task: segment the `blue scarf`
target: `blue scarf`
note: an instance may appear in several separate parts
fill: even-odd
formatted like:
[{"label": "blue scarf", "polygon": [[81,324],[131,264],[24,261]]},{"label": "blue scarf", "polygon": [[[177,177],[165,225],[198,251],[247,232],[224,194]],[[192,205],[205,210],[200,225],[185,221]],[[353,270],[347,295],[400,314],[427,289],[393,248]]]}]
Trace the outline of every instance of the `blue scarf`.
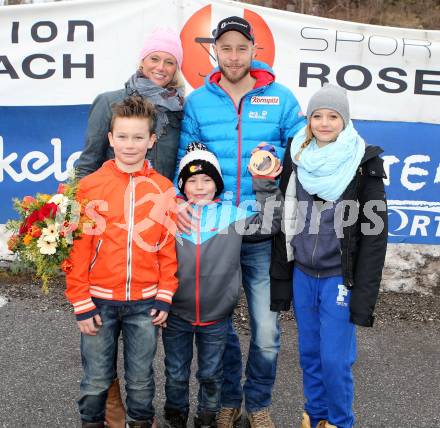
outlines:
[{"label": "blue scarf", "polygon": [[291,156],[292,160],[298,167],[298,179],[305,190],[311,195],[315,195],[327,201],[336,201],[342,194],[355,175],[365,152],[365,142],[359,135],[350,121],[344,130],[340,133],[335,141],[321,148],[317,144],[315,139],[301,152],[299,161],[294,158],[299,151],[302,144],[306,139],[306,126],[295,135],[291,145]]}]

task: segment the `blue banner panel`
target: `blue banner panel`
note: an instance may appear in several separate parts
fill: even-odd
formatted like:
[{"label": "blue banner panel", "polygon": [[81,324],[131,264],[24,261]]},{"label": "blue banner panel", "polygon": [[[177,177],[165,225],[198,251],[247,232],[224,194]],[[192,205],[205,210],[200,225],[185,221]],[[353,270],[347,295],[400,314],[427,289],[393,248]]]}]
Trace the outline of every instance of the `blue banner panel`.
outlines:
[{"label": "blue banner panel", "polygon": [[89,105],[78,105],[74,106],[14,107],[0,107],[0,191],[2,208],[0,212],[0,223],[5,223],[7,219],[17,216],[12,207],[12,197],[21,197],[38,193],[53,193],[57,190],[58,182],[66,180],[68,171],[73,165],[83,147]]},{"label": "blue banner panel", "polygon": [[[0,107],[0,188],[2,208],[0,212],[0,224],[15,216],[11,201],[13,197],[21,198],[26,195],[32,195],[37,192],[55,193],[59,181],[64,181],[67,177],[67,171],[73,166],[83,147],[89,105],[71,106],[25,107]],[[369,144],[378,145],[384,149],[383,158],[388,177],[386,181],[386,188],[389,205],[390,230],[389,241],[395,243],[440,244],[440,125],[400,122],[355,121],[355,125],[359,132]]]},{"label": "blue banner panel", "polygon": [[385,151],[382,155],[388,178],[385,182],[388,201],[389,217],[389,242],[400,243],[440,244],[440,125],[421,123],[399,122],[354,121],[358,131],[368,143],[381,146]]}]

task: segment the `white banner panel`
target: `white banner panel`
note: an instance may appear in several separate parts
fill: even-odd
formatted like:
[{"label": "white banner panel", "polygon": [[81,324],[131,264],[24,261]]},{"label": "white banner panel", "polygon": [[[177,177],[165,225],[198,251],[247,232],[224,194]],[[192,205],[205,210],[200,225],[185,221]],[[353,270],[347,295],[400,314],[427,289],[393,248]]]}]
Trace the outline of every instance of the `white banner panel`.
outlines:
[{"label": "white banner panel", "polygon": [[216,64],[211,47],[211,32],[220,19],[233,15],[243,16],[252,23],[256,36],[257,58],[273,67],[278,81],[288,86],[305,108],[311,95],[327,81],[347,88],[355,125],[368,143],[382,146],[385,151],[383,156],[388,175],[386,182],[390,213],[390,242],[440,244],[440,32],[375,26],[339,21],[275,10],[237,2],[193,0],[75,0],[32,5],[0,7],[0,190],[4,207],[0,214],[0,224],[13,215],[10,199],[39,191],[53,192],[78,157],[83,146],[89,106],[96,95],[105,91],[121,88],[138,66],[140,49],[147,34],[158,26],[171,27],[180,33],[184,49],[183,73],[187,82],[187,92],[203,84],[203,79]]}]

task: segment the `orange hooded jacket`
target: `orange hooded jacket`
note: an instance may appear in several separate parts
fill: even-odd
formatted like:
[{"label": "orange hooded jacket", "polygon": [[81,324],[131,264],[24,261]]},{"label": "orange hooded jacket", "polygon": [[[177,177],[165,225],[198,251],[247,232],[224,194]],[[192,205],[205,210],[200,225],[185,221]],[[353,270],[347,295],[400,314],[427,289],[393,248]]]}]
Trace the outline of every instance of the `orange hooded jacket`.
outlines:
[{"label": "orange hooded jacket", "polygon": [[92,298],[124,302],[139,300],[155,299],[154,308],[168,311],[178,284],[176,276],[177,264],[175,245],[176,218],[175,213],[175,191],[171,182],[152,169],[146,161],[141,171],[130,174],[118,169],[114,160],[108,160],[100,169],[84,178],[80,181],[77,196],[78,202],[86,201],[85,215],[91,220],[84,225],[82,237],[74,242],[70,258],[73,268],[66,276],[66,296],[72,304],[78,320],[90,318],[98,312]]}]

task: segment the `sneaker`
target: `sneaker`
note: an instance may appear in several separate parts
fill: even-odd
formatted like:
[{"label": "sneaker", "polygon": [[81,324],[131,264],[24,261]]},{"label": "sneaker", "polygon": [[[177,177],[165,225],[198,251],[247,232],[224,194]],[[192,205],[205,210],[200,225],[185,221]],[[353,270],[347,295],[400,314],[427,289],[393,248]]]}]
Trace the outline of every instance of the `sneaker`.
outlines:
[{"label": "sneaker", "polygon": [[165,408],[164,411],[164,428],[185,428],[187,427],[187,423],[188,415],[187,413],[180,412],[179,410],[170,408]]},{"label": "sneaker", "polygon": [[248,413],[247,417],[250,425],[250,428],[275,428],[275,426],[271,419],[268,408],[266,408],[259,411],[253,412]]},{"label": "sneaker", "polygon": [[217,416],[217,428],[232,428],[240,422],[242,414],[241,413],[241,408],[236,408],[222,407],[219,412]]},{"label": "sneaker", "polygon": [[327,422],[326,422],[324,426],[323,424],[323,428],[337,428],[336,426],[331,424]]},{"label": "sneaker", "polygon": [[195,416],[194,419],[194,427],[197,428],[215,428],[217,427],[216,422],[216,413],[214,412],[205,412],[203,413]]}]

